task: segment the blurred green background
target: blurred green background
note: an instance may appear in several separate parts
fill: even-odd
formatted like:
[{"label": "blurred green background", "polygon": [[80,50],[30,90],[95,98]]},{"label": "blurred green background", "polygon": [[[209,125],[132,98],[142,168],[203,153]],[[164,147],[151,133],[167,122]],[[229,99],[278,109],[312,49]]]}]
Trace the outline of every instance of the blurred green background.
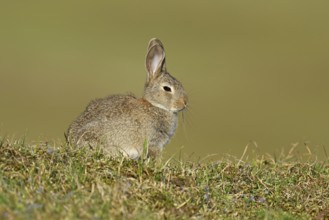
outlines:
[{"label": "blurred green background", "polygon": [[111,94],[132,92],[141,96],[146,74],[144,63],[147,44],[151,37],[158,37],[163,41],[167,54],[167,66],[169,71],[183,83],[190,96],[190,108],[181,121],[177,133],[166,149],[167,155],[180,151],[188,155],[193,154],[200,158],[210,154],[240,156],[248,143],[255,142],[262,153],[278,154],[282,148],[290,148],[292,143],[308,144],[313,152],[322,157],[329,145],[329,101],[329,1],[122,1],[1,1],[0,6],[0,133],[18,136],[26,134],[29,141],[44,140],[53,141],[64,140],[63,134],[71,122],[80,114],[91,99]]}]

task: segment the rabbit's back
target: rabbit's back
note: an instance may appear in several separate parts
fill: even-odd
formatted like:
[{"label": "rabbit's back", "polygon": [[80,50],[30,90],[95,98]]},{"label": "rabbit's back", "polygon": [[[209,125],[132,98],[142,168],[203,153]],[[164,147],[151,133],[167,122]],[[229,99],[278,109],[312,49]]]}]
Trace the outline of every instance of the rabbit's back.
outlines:
[{"label": "rabbit's back", "polygon": [[80,146],[85,144],[87,142],[92,145],[97,143],[90,143],[90,141],[95,142],[101,141],[99,139],[111,129],[119,124],[125,124],[125,115],[129,114],[130,108],[128,108],[130,103],[136,102],[137,99],[131,95],[112,95],[107,97],[99,99],[92,100],[87,106],[85,110],[80,115],[70,126],[68,130],[68,136],[72,142]]}]

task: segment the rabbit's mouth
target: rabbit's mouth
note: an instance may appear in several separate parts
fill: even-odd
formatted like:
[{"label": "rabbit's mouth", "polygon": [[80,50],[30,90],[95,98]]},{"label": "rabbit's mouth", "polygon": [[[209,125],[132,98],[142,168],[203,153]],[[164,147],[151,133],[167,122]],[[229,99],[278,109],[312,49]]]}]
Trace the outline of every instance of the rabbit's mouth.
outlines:
[{"label": "rabbit's mouth", "polygon": [[180,106],[175,108],[175,107],[170,109],[170,111],[176,113],[181,112],[187,109],[187,105],[185,104],[182,106]]},{"label": "rabbit's mouth", "polygon": [[161,104],[157,102],[155,102],[147,101],[149,102],[154,106],[161,109],[165,110],[169,112],[177,113],[182,111],[186,109],[187,107],[187,97],[182,97],[184,98],[181,98],[168,105]]},{"label": "rabbit's mouth", "polygon": [[187,106],[176,106],[171,108],[167,108],[162,105],[158,104],[153,104],[154,106],[167,111],[170,112],[177,113],[182,111],[186,109]]},{"label": "rabbit's mouth", "polygon": [[176,112],[180,112],[186,109],[188,104],[188,100],[187,96],[183,96],[183,97],[179,99],[174,103],[174,107],[171,110],[171,111]]},{"label": "rabbit's mouth", "polygon": [[183,111],[188,107],[186,106],[184,106],[180,108],[173,108],[169,110],[173,112],[176,113]]}]

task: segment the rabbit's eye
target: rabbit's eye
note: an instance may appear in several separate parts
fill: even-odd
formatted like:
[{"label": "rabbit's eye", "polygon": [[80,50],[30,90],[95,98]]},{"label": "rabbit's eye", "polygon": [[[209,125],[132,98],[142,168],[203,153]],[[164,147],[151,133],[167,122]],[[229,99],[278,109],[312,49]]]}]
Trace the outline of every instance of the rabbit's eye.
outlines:
[{"label": "rabbit's eye", "polygon": [[170,87],[166,86],[163,86],[163,89],[167,92],[171,92],[172,91]]}]

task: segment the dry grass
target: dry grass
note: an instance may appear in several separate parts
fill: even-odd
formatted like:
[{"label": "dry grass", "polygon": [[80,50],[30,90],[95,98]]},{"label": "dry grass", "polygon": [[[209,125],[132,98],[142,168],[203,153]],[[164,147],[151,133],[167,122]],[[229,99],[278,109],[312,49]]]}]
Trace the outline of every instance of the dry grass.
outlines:
[{"label": "dry grass", "polygon": [[47,144],[24,144],[22,140],[10,141],[3,139],[0,143],[0,219],[109,219],[170,219],[282,219],[323,219],[329,217],[329,162],[307,162],[266,159],[254,159],[247,161],[230,159],[221,161],[195,162],[172,160],[162,162],[158,161],[144,160],[135,161],[122,158],[112,159],[105,156],[101,149],[92,150],[80,149],[65,145],[51,146]]}]

